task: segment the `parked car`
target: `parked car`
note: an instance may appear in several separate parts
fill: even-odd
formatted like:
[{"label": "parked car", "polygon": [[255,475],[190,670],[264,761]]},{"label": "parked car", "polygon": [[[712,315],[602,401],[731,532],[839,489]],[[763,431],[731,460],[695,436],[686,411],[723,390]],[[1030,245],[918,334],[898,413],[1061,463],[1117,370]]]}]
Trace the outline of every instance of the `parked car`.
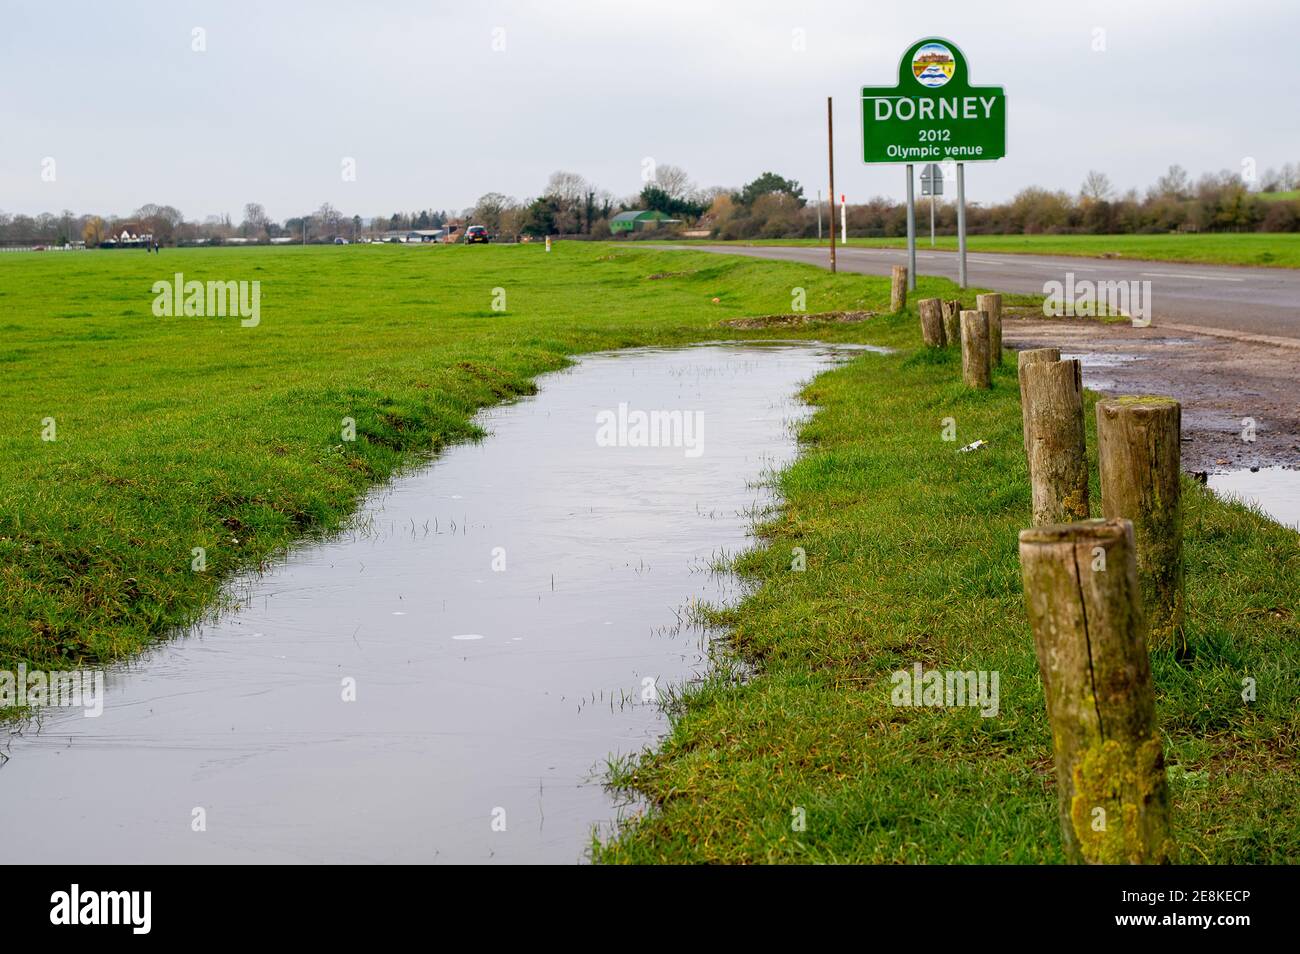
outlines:
[{"label": "parked car", "polygon": [[490,237],[485,227],[476,225],[471,225],[466,229],[465,238],[466,244],[485,243],[490,242]]}]

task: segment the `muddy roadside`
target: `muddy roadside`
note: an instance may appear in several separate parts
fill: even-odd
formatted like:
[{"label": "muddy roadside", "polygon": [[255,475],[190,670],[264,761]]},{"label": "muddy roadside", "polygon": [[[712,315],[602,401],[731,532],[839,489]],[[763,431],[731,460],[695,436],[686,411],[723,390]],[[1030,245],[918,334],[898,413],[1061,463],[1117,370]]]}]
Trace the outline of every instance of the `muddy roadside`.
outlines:
[{"label": "muddy roadside", "polygon": [[1300,467],[1300,349],[1165,329],[1067,319],[1025,319],[1004,317],[1003,345],[1015,349],[1059,347],[1063,356],[1081,359],[1085,386],[1105,395],[1158,394],[1177,398],[1183,404],[1183,466],[1186,471],[1214,473],[1232,469],[1275,466]]}]

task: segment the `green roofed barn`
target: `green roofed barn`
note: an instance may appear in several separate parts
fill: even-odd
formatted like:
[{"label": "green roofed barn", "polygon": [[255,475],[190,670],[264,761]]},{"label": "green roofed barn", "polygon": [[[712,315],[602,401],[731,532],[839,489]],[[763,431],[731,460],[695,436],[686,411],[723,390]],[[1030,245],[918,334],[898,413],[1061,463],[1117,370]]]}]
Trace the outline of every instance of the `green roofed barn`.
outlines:
[{"label": "green roofed barn", "polygon": [[662,224],[675,224],[681,220],[671,218],[664,213],[656,210],[631,210],[619,213],[610,219],[609,224],[611,232],[617,233],[657,227]]}]

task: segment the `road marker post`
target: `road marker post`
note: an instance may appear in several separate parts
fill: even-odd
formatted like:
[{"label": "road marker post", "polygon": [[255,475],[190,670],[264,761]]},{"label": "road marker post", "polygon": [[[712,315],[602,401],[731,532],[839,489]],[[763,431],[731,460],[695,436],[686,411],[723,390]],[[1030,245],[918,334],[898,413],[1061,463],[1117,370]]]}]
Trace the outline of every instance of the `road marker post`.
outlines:
[{"label": "road marker post", "polygon": [[1122,398],[1098,401],[1096,408],[1099,467],[1103,515],[1108,518],[1123,518],[1132,522],[1135,531],[1137,574],[1150,627],[1152,649],[1184,651],[1184,567],[1182,535],[1180,444],[1181,406],[1175,399],[1158,397]]},{"label": "road marker post", "polygon": [[1089,519],[1089,487],[1080,362],[1076,360],[1056,361],[1039,360],[1028,363],[1019,369],[1023,390],[1024,414],[1027,418],[1028,456],[1032,496],[1032,526],[1041,526]]},{"label": "road marker post", "polygon": [[944,300],[942,304],[942,315],[944,327],[945,341],[947,346],[960,347],[961,339],[960,322],[961,300]]},{"label": "road marker post", "polygon": [[906,308],[907,299],[908,271],[906,266],[891,266],[891,286],[890,307],[892,313],[898,313]]},{"label": "road marker post", "polygon": [[1038,361],[1055,362],[1060,360],[1061,353],[1059,348],[1046,348],[1022,350],[1018,352],[1018,374],[1022,412],[1022,423],[1023,445],[1028,458],[1031,439],[1030,432],[1029,403],[1026,392],[1024,369],[1026,365]]},{"label": "road marker post", "polygon": [[991,372],[988,354],[989,343],[988,318],[984,312],[973,310],[967,310],[960,312],[962,364],[963,380],[967,387],[975,389],[991,389]]},{"label": "road marker post", "polygon": [[990,323],[990,359],[993,367],[999,367],[1002,363],[1002,295],[997,293],[979,294],[976,299],[976,309],[989,313]]},{"label": "road marker post", "polygon": [[1168,789],[1162,742],[1156,726],[1153,682],[1147,645],[1147,628],[1137,581],[1133,527],[1128,520],[1088,521],[1023,530],[1018,537],[1025,604],[1043,685],[1054,750],[1060,828],[1066,857],[1072,862],[1095,864],[1159,864],[1173,859]]},{"label": "road marker post", "polygon": [[945,347],[946,340],[942,313],[942,302],[936,298],[919,299],[918,310],[924,344],[929,347]]}]

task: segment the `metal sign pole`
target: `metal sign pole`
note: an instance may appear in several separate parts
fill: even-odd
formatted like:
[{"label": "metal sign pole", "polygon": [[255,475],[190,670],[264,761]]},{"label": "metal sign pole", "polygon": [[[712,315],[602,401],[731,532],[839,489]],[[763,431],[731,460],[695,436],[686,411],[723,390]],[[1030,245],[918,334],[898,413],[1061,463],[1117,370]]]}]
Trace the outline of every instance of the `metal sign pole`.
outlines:
[{"label": "metal sign pole", "polygon": [[965,199],[964,184],[964,163],[958,162],[956,169],[957,176],[958,208],[957,213],[958,221],[959,286],[963,288],[967,287],[966,231]]},{"label": "metal sign pole", "polygon": [[930,217],[931,247],[935,247],[935,194],[931,190]]},{"label": "metal sign pole", "polygon": [[916,248],[913,165],[909,163],[906,167],[907,184],[906,188],[907,212],[908,279],[909,290],[916,290]]}]

